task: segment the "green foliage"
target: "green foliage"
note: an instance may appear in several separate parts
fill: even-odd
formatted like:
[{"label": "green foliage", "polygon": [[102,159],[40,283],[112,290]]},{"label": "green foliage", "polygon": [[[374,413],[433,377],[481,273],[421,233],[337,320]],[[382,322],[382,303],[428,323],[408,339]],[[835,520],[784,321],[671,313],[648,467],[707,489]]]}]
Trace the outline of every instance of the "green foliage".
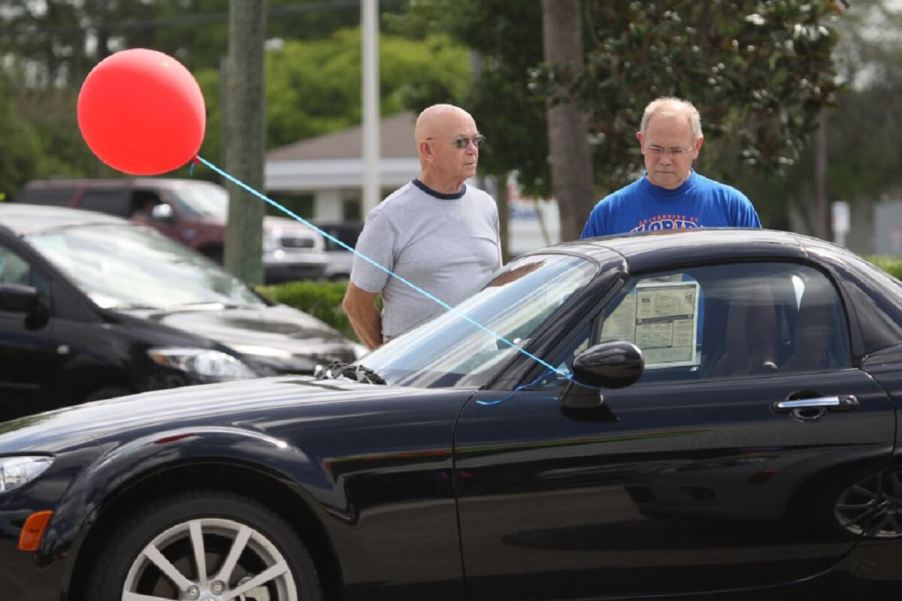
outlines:
[{"label": "green foliage", "polygon": [[619,187],[634,177],[639,151],[634,137],[643,107],[657,96],[680,96],[691,100],[702,114],[708,148],[702,155],[703,171],[716,177],[728,176],[738,159],[764,173],[778,172],[798,161],[803,143],[821,107],[834,102],[836,89],[832,52],[837,40],[836,31],[829,26],[837,5],[831,0],[783,0],[774,2],[713,0],[706,2],[671,1],[650,3],[621,0],[589,3],[588,26],[591,35],[584,73],[571,73],[539,70],[534,79],[551,97],[574,92],[589,112],[592,129],[597,134],[596,159],[597,179],[604,189]]},{"label": "green foliage", "polygon": [[589,113],[596,181],[601,191],[611,190],[634,178],[642,163],[635,137],[645,104],[659,95],[678,95],[695,102],[705,121],[706,147],[702,154],[702,171],[716,177],[727,175],[746,164],[771,177],[797,161],[819,107],[833,102],[836,89],[831,52],[838,39],[830,20],[838,5],[832,0],[735,0],[639,2],[635,0],[589,0],[584,3],[585,69],[579,72],[558,71],[542,65],[542,18],[540,2],[511,3],[504,0],[410,0],[407,16],[389,21],[409,34],[414,30],[446,31],[482,54],[484,68],[468,93],[457,99],[472,111],[481,129],[491,127],[490,147],[480,161],[485,168],[515,170],[531,190],[547,189],[548,176],[545,102],[576,96]]},{"label": "green foliage", "polygon": [[474,117],[480,130],[488,139],[487,148],[480,155],[480,172],[505,176],[509,172],[517,172],[520,184],[526,193],[542,197],[551,196],[550,173],[547,160],[548,150],[545,99],[530,90],[529,71],[542,62],[542,9],[540,1],[512,2],[505,0],[411,0],[404,14],[386,16],[387,29],[402,32],[406,36],[425,35],[430,32],[445,32],[477,53],[479,66],[469,87],[460,94],[449,94],[447,90],[432,90],[422,89],[407,98],[408,106],[418,111],[436,102],[453,102],[466,108]]},{"label": "green foliage", "polygon": [[879,267],[891,275],[898,279],[902,279],[902,258],[889,256],[870,256],[865,258],[875,265]]},{"label": "green foliage", "polygon": [[[1,193],[8,195],[30,178],[57,176],[118,176],[92,156],[77,128],[75,105],[79,86],[90,69],[108,52],[131,47],[151,47],[176,57],[192,71],[204,94],[207,111],[207,127],[201,155],[223,165],[220,63],[227,50],[229,5],[221,0],[170,0],[83,2],[76,0],[47,0],[42,3],[0,0],[0,49],[6,52],[5,72],[19,84],[0,100]],[[356,125],[361,117],[360,30],[360,6],[357,0],[267,0],[267,38],[281,42],[267,51],[267,148]],[[379,39],[383,114],[394,114],[410,106],[405,99],[421,90],[442,90],[449,95],[461,94],[469,82],[469,59],[467,51],[444,36],[428,36],[420,42],[386,34]],[[402,0],[383,0],[379,5],[382,16],[398,10]],[[196,177],[216,178],[212,173],[201,168]],[[187,176],[187,167],[174,175]],[[85,41],[98,39],[103,47]]]},{"label": "green foliage", "polygon": [[296,281],[283,284],[257,287],[258,292],[274,302],[285,304],[301,310],[314,316],[340,331],[344,335],[352,340],[358,340],[341,305],[348,282],[310,281]]},{"label": "green foliage", "polygon": [[[359,29],[340,30],[324,40],[286,42],[283,47],[266,53],[266,145],[270,148],[292,143],[298,140],[350,127],[361,122],[361,39]],[[396,114],[406,108],[405,98],[417,87],[449,89],[453,94],[461,94],[468,84],[470,67],[466,50],[450,41],[446,36],[436,35],[418,41],[383,34],[380,38],[380,102],[382,115]],[[203,92],[207,108],[207,132],[202,150],[203,155],[219,160],[221,145],[221,125],[220,78],[218,70],[206,69],[197,73],[196,77]]]},{"label": "green foliage", "polygon": [[[222,0],[145,0],[138,2],[123,0],[86,1],[82,0],[43,0],[39,2],[18,0],[0,0],[0,49],[27,61],[31,70],[30,83],[42,87],[79,84],[93,65],[110,53],[125,48],[152,48],[176,57],[192,71],[207,68],[217,69],[228,47],[229,2]],[[339,29],[356,26],[360,20],[360,6],[358,0],[266,0],[267,39],[320,39]],[[381,0],[380,11],[383,15],[398,10],[401,0]]]}]

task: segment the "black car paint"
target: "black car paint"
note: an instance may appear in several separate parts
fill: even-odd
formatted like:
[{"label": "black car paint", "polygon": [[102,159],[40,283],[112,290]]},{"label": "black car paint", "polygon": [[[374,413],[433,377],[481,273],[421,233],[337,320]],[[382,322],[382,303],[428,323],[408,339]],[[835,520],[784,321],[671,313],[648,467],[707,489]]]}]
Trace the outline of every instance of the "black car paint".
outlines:
[{"label": "black car paint", "polygon": [[[0,242],[24,258],[49,282],[53,306],[41,308],[38,320],[35,311],[0,310],[0,421],[82,402],[90,395],[106,388],[124,394],[208,382],[180,370],[159,366],[148,357],[147,350],[156,347],[184,347],[215,350],[237,357],[259,375],[275,375],[287,373],[313,373],[315,365],[338,359],[352,361],[355,357],[350,342],[312,317],[261,299],[265,307],[250,309],[238,307],[177,308],[160,312],[136,309],[111,310],[97,306],[54,265],[36,251],[18,233],[0,222]],[[95,220],[101,223],[119,222],[116,218],[80,211],[14,205],[12,209],[21,213],[44,211],[57,213],[58,222],[49,221],[44,227],[63,227]],[[232,346],[250,343],[263,332],[280,338],[279,344],[293,351],[289,359],[251,356],[236,351]],[[38,222],[27,225],[30,231],[41,230]],[[16,215],[17,228],[21,229],[21,215]]]},{"label": "black car paint", "polygon": [[[603,391],[607,413],[563,411],[560,389],[511,392],[539,369],[527,357],[516,357],[485,389],[409,389],[287,377],[157,392],[63,410],[0,425],[0,454],[52,453],[60,459],[40,478],[0,500],[0,561],[3,590],[31,600],[64,599],[71,583],[78,583],[93,546],[118,513],[147,495],[214,471],[268,482],[295,506],[297,528],[314,538],[329,590],[344,599],[471,599],[618,598],[638,594],[657,595],[745,591],[746,598],[878,599],[898,589],[902,568],[899,540],[851,540],[809,528],[807,511],[825,488],[885,469],[901,469],[896,416],[902,397],[902,346],[865,355],[859,367],[825,378],[725,379],[684,386],[675,399],[665,384]],[[852,277],[843,257],[827,246],[781,234],[709,233],[687,235],[662,258],[663,237],[636,237],[608,251],[605,240],[571,245],[569,252],[588,253],[604,267],[586,294],[598,299],[615,294],[623,255],[633,272],[695,263],[713,254],[705,246],[719,245],[713,261],[792,260],[807,262],[841,278]],[[800,387],[839,388],[858,395],[862,411],[832,414],[815,425],[755,409]],[[591,318],[583,297],[563,309],[557,322],[534,347],[550,354]],[[57,512],[38,552],[30,556],[14,549],[22,521],[31,512],[51,506]],[[863,354],[876,335],[854,313],[868,308],[848,302],[847,281],[840,279],[854,352]],[[642,492],[652,484],[685,493],[681,504],[658,504]],[[711,489],[733,494],[725,506],[707,503]],[[242,489],[240,479],[222,478],[217,486]],[[874,296],[880,293],[861,280],[853,283]]]}]

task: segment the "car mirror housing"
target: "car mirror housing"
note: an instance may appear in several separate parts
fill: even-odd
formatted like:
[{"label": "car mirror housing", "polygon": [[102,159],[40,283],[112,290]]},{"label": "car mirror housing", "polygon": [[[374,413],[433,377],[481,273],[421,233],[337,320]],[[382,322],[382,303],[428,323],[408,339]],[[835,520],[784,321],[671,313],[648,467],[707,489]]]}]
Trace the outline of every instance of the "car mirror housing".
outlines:
[{"label": "car mirror housing", "polygon": [[26,313],[29,312],[38,306],[39,300],[38,292],[34,287],[20,284],[2,284],[0,287],[0,309],[9,311]]},{"label": "car mirror housing", "polygon": [[626,387],[636,382],[644,371],[644,357],[642,352],[635,344],[625,341],[614,341],[603,343],[593,346],[579,354],[575,359],[573,365],[573,371],[576,381],[587,385],[613,389]]},{"label": "car mirror housing", "polygon": [[163,221],[172,221],[174,217],[172,206],[167,203],[161,203],[154,206],[152,209],[151,215],[154,220]]}]

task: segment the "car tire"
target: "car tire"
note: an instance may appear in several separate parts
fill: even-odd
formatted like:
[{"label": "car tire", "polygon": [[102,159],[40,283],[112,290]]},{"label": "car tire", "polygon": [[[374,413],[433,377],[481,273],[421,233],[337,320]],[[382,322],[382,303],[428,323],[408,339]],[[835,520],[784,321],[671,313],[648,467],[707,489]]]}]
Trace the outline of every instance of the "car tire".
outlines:
[{"label": "car tire", "polygon": [[[320,601],[322,596],[316,570],[308,551],[291,526],[267,507],[249,498],[222,491],[192,491],[162,498],[143,507],[118,525],[103,546],[89,576],[85,598],[100,601],[120,601],[128,593],[157,598],[195,600],[225,596],[250,601]],[[207,577],[199,577],[203,568]]]}]

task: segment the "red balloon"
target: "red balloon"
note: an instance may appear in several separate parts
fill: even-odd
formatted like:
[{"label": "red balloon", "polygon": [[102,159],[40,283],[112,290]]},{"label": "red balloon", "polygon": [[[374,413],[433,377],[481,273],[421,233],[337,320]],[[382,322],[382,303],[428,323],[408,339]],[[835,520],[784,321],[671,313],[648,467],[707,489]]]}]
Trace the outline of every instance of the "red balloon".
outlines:
[{"label": "red balloon", "polygon": [[204,135],[206,121],[204,100],[199,86],[189,71],[180,63],[164,53],[147,49],[130,49],[113,54],[95,66],[84,81],[78,97],[77,116],[79,127],[87,144],[97,157],[112,168],[134,175],[156,175],[182,167],[197,155]]}]

